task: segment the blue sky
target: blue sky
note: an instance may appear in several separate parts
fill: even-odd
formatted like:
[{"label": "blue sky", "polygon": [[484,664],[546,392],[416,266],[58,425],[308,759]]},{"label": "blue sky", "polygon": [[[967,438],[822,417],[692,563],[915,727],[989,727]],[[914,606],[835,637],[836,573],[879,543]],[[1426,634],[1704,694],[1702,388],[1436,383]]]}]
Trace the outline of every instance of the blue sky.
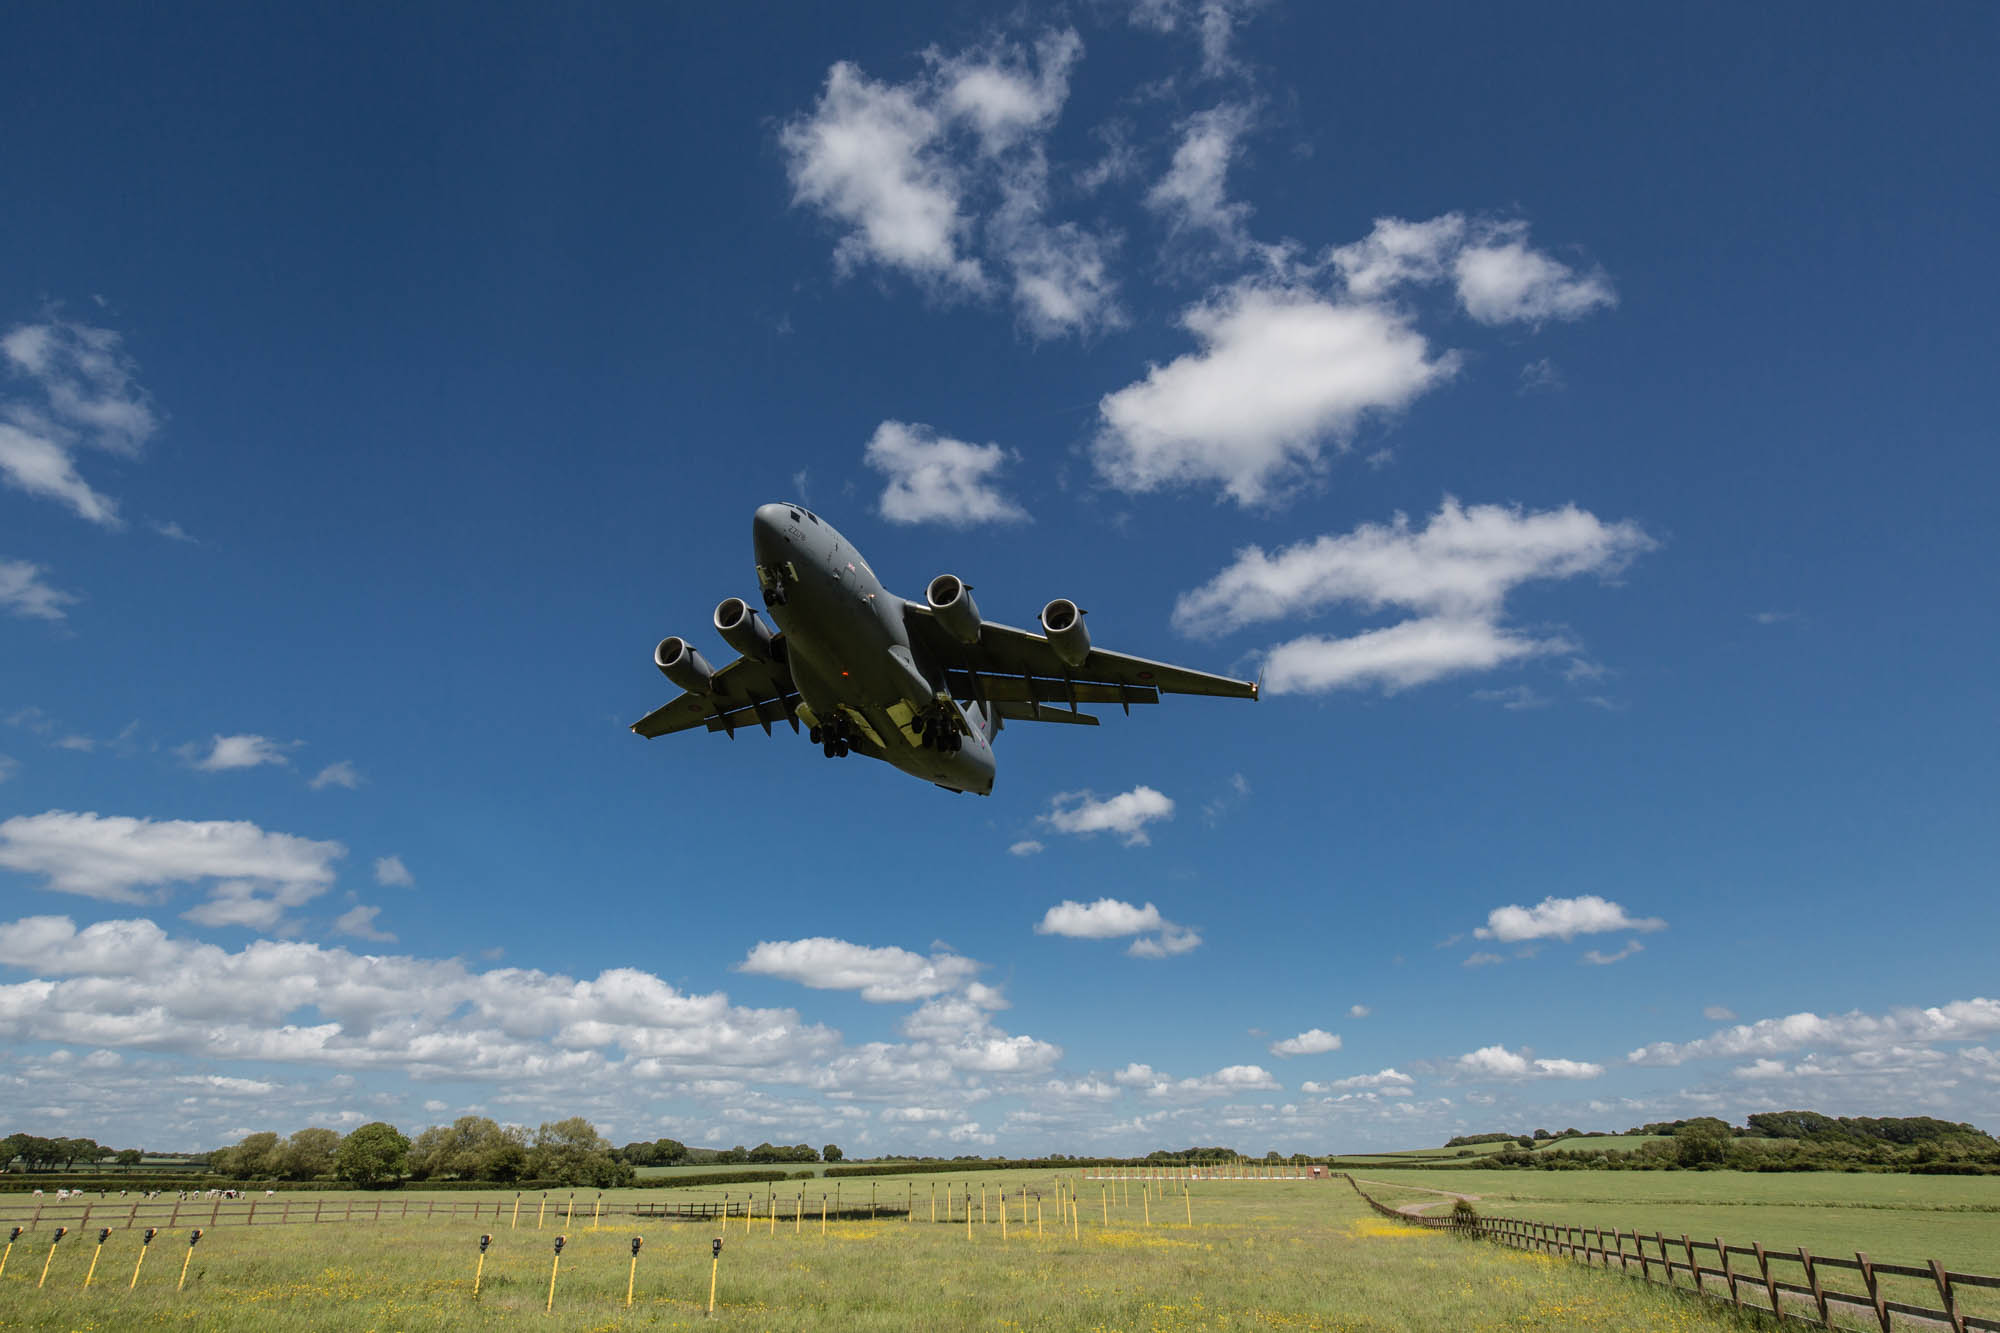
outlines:
[{"label": "blue sky", "polygon": [[[323,7],[33,6],[5,18],[8,189],[0,203],[0,1109],[10,1126],[161,1146],[213,1146],[253,1129],[589,1114],[614,1138],[841,1143],[852,1152],[1120,1152],[1216,1141],[1259,1152],[1400,1147],[1491,1128],[1596,1127],[1794,1106],[1982,1122],[2000,1099],[1994,609],[1992,8],[1692,7],[1670,14],[1109,0],[1060,8],[873,7],[870,18],[693,7],[427,7],[388,21]],[[813,504],[906,596],[943,570],[972,581],[988,617],[1025,626],[1051,596],[1077,598],[1100,646],[1266,678],[1260,704],[1179,698],[1095,729],[1009,727],[993,797],[949,797],[874,763],[831,768],[803,738],[631,737],[625,726],[672,695],[648,661],[659,636],[688,633],[717,661],[714,602],[752,592],[750,512],[780,497]]]}]

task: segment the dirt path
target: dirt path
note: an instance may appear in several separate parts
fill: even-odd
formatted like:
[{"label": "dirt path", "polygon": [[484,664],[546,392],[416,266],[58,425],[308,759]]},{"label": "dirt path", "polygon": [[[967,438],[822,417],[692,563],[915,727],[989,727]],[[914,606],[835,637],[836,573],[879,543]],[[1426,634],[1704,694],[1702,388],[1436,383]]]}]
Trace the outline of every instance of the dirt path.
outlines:
[{"label": "dirt path", "polygon": [[1442,1196],[1435,1202],[1404,1205],[1397,1208],[1396,1212],[1409,1216],[1424,1216],[1427,1210],[1460,1200],[1475,1203],[1481,1200],[1480,1195],[1403,1184],[1370,1180],[1354,1177],[1357,1184],[1374,1184],[1380,1187],[1413,1190]]}]

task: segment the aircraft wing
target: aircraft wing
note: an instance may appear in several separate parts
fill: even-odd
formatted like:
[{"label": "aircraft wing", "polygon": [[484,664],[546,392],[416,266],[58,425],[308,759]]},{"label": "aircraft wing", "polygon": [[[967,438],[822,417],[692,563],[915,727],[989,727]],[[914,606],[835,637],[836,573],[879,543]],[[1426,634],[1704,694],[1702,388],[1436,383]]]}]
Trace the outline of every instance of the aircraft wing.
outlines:
[{"label": "aircraft wing", "polygon": [[714,674],[712,694],[686,692],[632,724],[631,730],[646,739],[700,727],[733,735],[739,726],[760,725],[768,735],[772,722],[787,721],[797,730],[796,710],[800,696],[784,663],[740,656]]},{"label": "aircraft wing", "polygon": [[1157,703],[1161,692],[1257,699],[1258,685],[1094,647],[1079,668],[1064,664],[1045,636],[989,621],[983,622],[977,644],[964,644],[944,629],[927,606],[905,601],[905,621],[913,640],[946,669],[947,684],[956,697],[996,702],[1066,705],[1116,703],[1128,708],[1133,703]]}]

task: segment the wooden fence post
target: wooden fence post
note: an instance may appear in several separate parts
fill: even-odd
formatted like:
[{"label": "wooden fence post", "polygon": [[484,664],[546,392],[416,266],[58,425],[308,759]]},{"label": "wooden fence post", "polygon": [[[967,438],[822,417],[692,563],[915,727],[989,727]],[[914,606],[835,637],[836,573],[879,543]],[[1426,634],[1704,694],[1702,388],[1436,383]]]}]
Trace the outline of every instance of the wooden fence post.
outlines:
[{"label": "wooden fence post", "polygon": [[1939,1291],[1942,1305],[1954,1333],[1965,1333],[1966,1325],[1964,1317],[1958,1312],[1953,1287],[1945,1270],[1938,1260],[1930,1259],[1929,1265]]},{"label": "wooden fence post", "polygon": [[1873,1265],[1865,1253],[1856,1252],[1856,1257],[1867,1289],[1867,1293],[1876,1314],[1882,1333],[1891,1333],[1890,1319]]},{"label": "wooden fence post", "polygon": [[1800,1260],[1805,1270],[1808,1286],[1816,1304],[1819,1321],[1823,1326],[1828,1322],[1827,1301],[1817,1274],[1813,1259],[1806,1247],[1800,1246],[1798,1252]]},{"label": "wooden fence post", "polygon": [[1651,1282],[1650,1267],[1643,1242],[1635,1229],[1633,1236],[1637,1256],[1641,1264],[1642,1272],[1642,1280]]},{"label": "wooden fence post", "polygon": [[1658,1247],[1663,1268],[1663,1279],[1667,1286],[1673,1286],[1673,1262],[1668,1258],[1667,1245],[1663,1234],[1656,1232],[1655,1239]]},{"label": "wooden fence post", "polygon": [[1768,1256],[1761,1242],[1753,1242],[1753,1250],[1759,1266],[1760,1272],[1774,1316],[1782,1317],[1782,1311],[1779,1302],[1779,1293],[1770,1272]]},{"label": "wooden fence post", "polygon": [[1697,1294],[1704,1293],[1701,1270],[1696,1258],[1694,1247],[1687,1234],[1683,1232],[1681,1240],[1688,1259],[1690,1274]]},{"label": "wooden fence post", "polygon": [[1730,1263],[1728,1250],[1723,1240],[1718,1235],[1714,1242],[1718,1256],[1718,1262],[1726,1281],[1729,1296],[1734,1307],[1740,1310],[1742,1306],[1741,1296]]}]

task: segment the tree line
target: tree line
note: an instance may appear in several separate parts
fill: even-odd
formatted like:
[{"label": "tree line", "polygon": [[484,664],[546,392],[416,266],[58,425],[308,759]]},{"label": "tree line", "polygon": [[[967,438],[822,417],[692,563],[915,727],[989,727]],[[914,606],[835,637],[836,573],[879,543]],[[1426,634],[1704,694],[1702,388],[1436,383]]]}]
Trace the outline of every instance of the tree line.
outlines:
[{"label": "tree line", "polygon": [[1602,1138],[1568,1131],[1557,1137],[1539,1129],[1532,1135],[1486,1134],[1454,1137],[1446,1148],[1514,1140],[1515,1147],[1478,1158],[1480,1167],[1517,1167],[1550,1170],[1601,1169],[1619,1170],[1722,1169],[1762,1172],[1871,1169],[1945,1173],[2000,1173],[2000,1141],[1970,1124],[1947,1122],[1929,1117],[1831,1117],[1808,1111],[1753,1113],[1740,1128],[1714,1116],[1650,1122],[1627,1131],[1652,1140],[1628,1151],[1557,1147],[1534,1148],[1538,1140]]}]

